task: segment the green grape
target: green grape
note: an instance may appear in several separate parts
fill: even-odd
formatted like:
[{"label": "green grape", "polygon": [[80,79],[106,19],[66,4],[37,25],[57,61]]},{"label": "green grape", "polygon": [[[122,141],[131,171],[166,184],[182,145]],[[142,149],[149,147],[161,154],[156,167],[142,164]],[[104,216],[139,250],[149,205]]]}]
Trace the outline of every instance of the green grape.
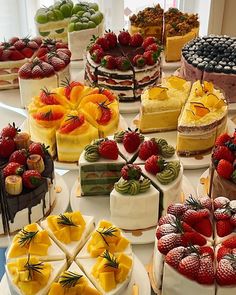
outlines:
[{"label": "green grape", "polygon": [[100,10],[99,9],[99,7],[97,3],[88,3],[89,7],[95,10],[96,11]]},{"label": "green grape", "polygon": [[64,15],[63,14],[60,10],[56,9],[53,10],[55,16],[57,20],[63,20],[64,19]]},{"label": "green grape", "polygon": [[81,20],[82,23],[88,23],[89,19],[86,17],[82,17]]},{"label": "green grape", "polygon": [[75,23],[70,23],[68,26],[68,30],[69,32],[73,32],[75,29]]},{"label": "green grape", "polygon": [[83,23],[79,22],[75,25],[77,25],[77,29],[80,30],[84,29],[83,28]]},{"label": "green grape", "polygon": [[87,17],[89,20],[91,18],[91,14],[88,12],[84,12],[83,17]]},{"label": "green grape", "polygon": [[96,13],[97,12],[93,9],[89,9],[88,11],[91,15]]},{"label": "green grape", "polygon": [[49,10],[47,13],[47,17],[49,21],[55,21],[56,20],[56,16],[54,15],[53,11]]},{"label": "green grape", "polygon": [[70,20],[71,23],[75,23],[78,22],[79,18],[76,16],[72,16]]},{"label": "green grape", "polygon": [[88,29],[88,23],[81,23],[82,27],[81,29],[83,30],[84,29]]},{"label": "green grape", "polygon": [[46,14],[40,14],[36,15],[36,22],[40,24],[43,24],[48,22],[48,18]]},{"label": "green grape", "polygon": [[102,13],[98,11],[94,14],[92,15],[91,16],[91,21],[95,22],[97,25],[102,21],[103,17]]},{"label": "green grape", "polygon": [[65,18],[70,17],[71,15],[72,8],[71,7],[69,4],[63,4],[62,6],[61,4],[60,10],[63,14]]},{"label": "green grape", "polygon": [[81,17],[84,13],[84,11],[79,11],[78,13],[77,11],[77,16]]},{"label": "green grape", "polygon": [[97,26],[96,23],[92,22],[94,21],[89,21],[88,24],[88,28],[95,28]]}]

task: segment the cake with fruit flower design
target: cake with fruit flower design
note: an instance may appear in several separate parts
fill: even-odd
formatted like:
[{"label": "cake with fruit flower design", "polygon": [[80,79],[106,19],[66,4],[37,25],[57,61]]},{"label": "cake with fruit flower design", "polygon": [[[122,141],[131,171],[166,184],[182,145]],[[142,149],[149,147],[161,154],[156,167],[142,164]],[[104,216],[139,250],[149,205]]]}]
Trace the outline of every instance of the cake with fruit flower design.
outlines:
[{"label": "cake with fruit flower design", "polygon": [[144,90],[141,96],[141,102],[139,124],[139,128],[142,133],[170,130],[176,130],[178,123],[178,118],[180,114],[181,110],[187,99],[191,88],[191,83],[179,77],[172,76],[163,80],[161,84],[157,86],[150,87]]},{"label": "cake with fruit flower design", "polygon": [[118,182],[115,183],[114,188],[111,192],[110,197],[110,204],[111,220],[121,228],[128,230],[132,230],[151,227],[156,226],[158,218],[159,212],[159,193],[151,184],[150,180],[141,176],[141,169],[138,165],[130,164],[126,164],[121,170],[121,177]]},{"label": "cake with fruit flower design", "polygon": [[213,35],[196,38],[185,45],[182,51],[181,67],[179,73],[180,77],[192,81],[199,80],[203,81],[203,80],[212,82],[218,88],[223,90],[228,103],[232,103],[236,102],[236,91],[235,80],[236,68],[235,51],[236,37]]},{"label": "cake with fruit flower design", "polygon": [[119,116],[118,103],[116,98],[109,90],[98,88],[92,88],[84,85],[79,82],[71,81],[73,82],[65,81],[64,87],[53,88],[50,92],[46,89],[40,91],[39,95],[34,97],[28,108],[29,112],[29,127],[32,139],[38,141],[42,142],[50,146],[49,151],[52,156],[63,162],[77,162],[84,147],[90,143],[94,139],[112,134],[116,131],[119,123]]},{"label": "cake with fruit flower design", "polygon": [[224,133],[227,127],[227,119],[228,107],[222,92],[214,87],[213,83],[205,81],[203,83],[199,80],[194,82],[191,89],[190,94],[183,108],[178,120],[177,135],[177,153],[182,156],[188,156],[195,155],[210,151],[213,147],[216,139],[221,133]]},{"label": "cake with fruit flower design", "polygon": [[116,34],[112,32],[106,32],[104,36],[91,40],[86,57],[85,80],[88,85],[98,85],[102,87],[107,87],[113,91],[118,96],[120,101],[134,101],[139,98],[143,89],[147,86],[154,85],[160,81],[161,75],[161,60],[160,55],[162,48],[157,44],[157,40],[153,37],[149,37],[144,39],[140,33],[137,33],[131,37],[129,32],[122,30],[117,37]]},{"label": "cake with fruit flower design", "polygon": [[55,201],[54,186],[54,167],[53,162],[46,149],[43,145],[39,143],[31,142],[29,134],[25,133],[19,133],[19,130],[13,125],[9,125],[3,128],[1,132],[0,148],[1,168],[1,227],[1,234],[12,233],[28,223],[37,221],[50,213]]},{"label": "cake with fruit flower design", "polygon": [[233,136],[226,133],[222,133],[219,137],[218,136],[215,142],[215,146],[212,153],[212,159],[209,171],[209,186],[207,190],[208,194],[214,199],[218,197],[222,196],[226,197],[231,200],[235,200],[236,185],[235,182],[235,147],[236,149],[235,142],[235,138],[236,134],[234,132]]},{"label": "cake with fruit flower design", "polygon": [[28,59],[32,57],[38,49],[42,43],[41,38],[23,38],[21,39],[17,37],[13,37],[6,42],[6,41],[0,43],[0,89],[6,89],[17,88],[19,87],[18,76],[18,71],[20,67],[26,63]]},{"label": "cake with fruit flower design", "polygon": [[114,186],[114,183],[118,181],[121,175],[121,168],[125,165],[125,161],[118,153],[118,147],[115,141],[107,139],[100,139],[95,141],[91,144],[86,146],[84,150],[79,159],[79,168],[80,180],[81,194],[87,196],[92,195],[109,195]]}]

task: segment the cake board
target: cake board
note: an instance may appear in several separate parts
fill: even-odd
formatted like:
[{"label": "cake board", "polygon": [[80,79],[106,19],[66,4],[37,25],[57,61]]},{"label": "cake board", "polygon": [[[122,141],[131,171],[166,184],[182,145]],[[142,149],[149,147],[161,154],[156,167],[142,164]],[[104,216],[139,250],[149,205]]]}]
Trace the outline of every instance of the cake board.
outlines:
[{"label": "cake board", "polygon": [[[153,292],[157,295],[162,295],[162,293],[160,289],[158,289],[156,280],[155,279],[153,271],[153,263],[151,260],[150,263],[146,266],[147,274],[148,272],[149,279]],[[152,257],[153,259],[153,256]]]},{"label": "cake board", "polygon": [[[85,215],[89,214],[94,216],[95,221],[97,224],[99,220],[104,219],[110,220],[110,200],[109,196],[94,196],[85,197],[81,196],[81,192],[80,188],[79,181],[76,181],[72,188],[70,198],[70,202],[72,211],[80,210]],[[156,226],[146,229],[128,230],[123,230],[124,235],[130,240],[131,244],[141,245],[142,244],[149,244],[154,242],[155,238]],[[192,185],[187,178],[183,175],[182,194],[181,198],[186,199],[190,194],[194,197],[196,197],[195,191]]]},{"label": "cake board", "polygon": [[[138,289],[138,294],[143,295],[151,295],[151,289],[149,281],[148,275],[145,268],[138,258],[134,255],[133,254],[134,261],[134,265],[132,273],[130,282],[127,288],[123,293],[122,291],[122,295],[132,295],[133,293],[133,286],[136,285]],[[10,295],[10,292],[6,276],[6,274],[5,273],[0,284],[0,294],[5,295]],[[3,293],[2,289],[3,290],[5,291]]]},{"label": "cake board", "polygon": [[[56,184],[54,189],[56,194],[56,198],[50,214],[53,215],[58,215],[66,211],[69,205],[69,191],[65,182],[62,177],[59,174],[55,173]],[[14,236],[14,234],[10,235],[12,236],[3,236],[5,235],[0,236],[0,248],[4,248],[8,247],[11,242],[11,241]]]}]

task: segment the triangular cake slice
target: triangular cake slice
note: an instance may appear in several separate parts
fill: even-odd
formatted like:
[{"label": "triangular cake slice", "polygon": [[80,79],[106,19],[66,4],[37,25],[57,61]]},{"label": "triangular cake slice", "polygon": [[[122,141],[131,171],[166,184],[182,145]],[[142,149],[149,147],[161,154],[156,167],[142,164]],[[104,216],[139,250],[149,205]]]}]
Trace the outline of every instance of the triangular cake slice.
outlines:
[{"label": "triangular cake slice", "polygon": [[58,215],[51,215],[41,222],[41,226],[46,229],[51,237],[65,253],[69,260],[73,260],[73,259],[80,249],[81,249],[88,238],[94,227],[94,218],[90,216],[84,216],[78,211],[74,212],[68,212]]},{"label": "triangular cake slice", "polygon": [[33,223],[26,226],[20,231],[15,236],[6,254],[6,260],[14,259],[22,257],[25,257],[29,255],[33,255],[37,257],[42,261],[62,260],[66,258],[65,254],[49,236],[48,231],[43,229],[36,223]]}]

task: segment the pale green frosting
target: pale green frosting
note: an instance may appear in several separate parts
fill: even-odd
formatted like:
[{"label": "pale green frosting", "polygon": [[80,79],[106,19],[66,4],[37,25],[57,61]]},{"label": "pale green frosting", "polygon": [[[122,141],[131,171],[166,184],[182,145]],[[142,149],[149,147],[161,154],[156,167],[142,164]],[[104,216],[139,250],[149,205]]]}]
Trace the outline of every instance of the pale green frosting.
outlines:
[{"label": "pale green frosting", "polygon": [[122,179],[119,180],[119,181],[115,183],[114,187],[116,191],[122,194],[124,194],[128,193],[129,187],[130,186],[129,181]]},{"label": "pale green frosting", "polygon": [[180,171],[180,162],[178,161],[172,161],[168,163],[164,169],[164,170],[159,173],[156,174],[156,177],[158,181],[162,184],[166,185],[170,183],[175,180],[178,176]]},{"label": "pale green frosting", "polygon": [[114,187],[116,191],[122,194],[124,194],[137,195],[137,194],[146,192],[150,187],[150,180],[145,178],[142,180],[127,180],[121,179],[116,183],[115,183]]},{"label": "pale green frosting", "polygon": [[151,183],[149,179],[145,178],[140,182],[140,193],[143,193],[147,191],[150,187]]},{"label": "pale green frosting", "polygon": [[162,150],[162,147],[166,146],[167,145],[168,145],[167,141],[165,139],[161,138],[155,138],[155,140],[159,147],[160,146]]},{"label": "pale green frosting", "polygon": [[139,181],[135,180],[130,180],[129,183],[130,186],[128,192],[130,195],[137,195],[140,191],[140,185]]},{"label": "pale green frosting", "polygon": [[94,144],[90,145],[87,145],[85,148],[85,156],[84,154],[85,159],[89,162],[95,162],[99,159],[99,155],[98,146]]},{"label": "pale green frosting", "polygon": [[173,156],[175,152],[175,150],[173,146],[169,145],[165,145],[161,147],[161,153],[164,158],[169,158]]},{"label": "pale green frosting", "polygon": [[122,143],[123,141],[124,134],[127,132],[124,131],[119,131],[115,133],[114,136],[114,140],[118,143]]}]

